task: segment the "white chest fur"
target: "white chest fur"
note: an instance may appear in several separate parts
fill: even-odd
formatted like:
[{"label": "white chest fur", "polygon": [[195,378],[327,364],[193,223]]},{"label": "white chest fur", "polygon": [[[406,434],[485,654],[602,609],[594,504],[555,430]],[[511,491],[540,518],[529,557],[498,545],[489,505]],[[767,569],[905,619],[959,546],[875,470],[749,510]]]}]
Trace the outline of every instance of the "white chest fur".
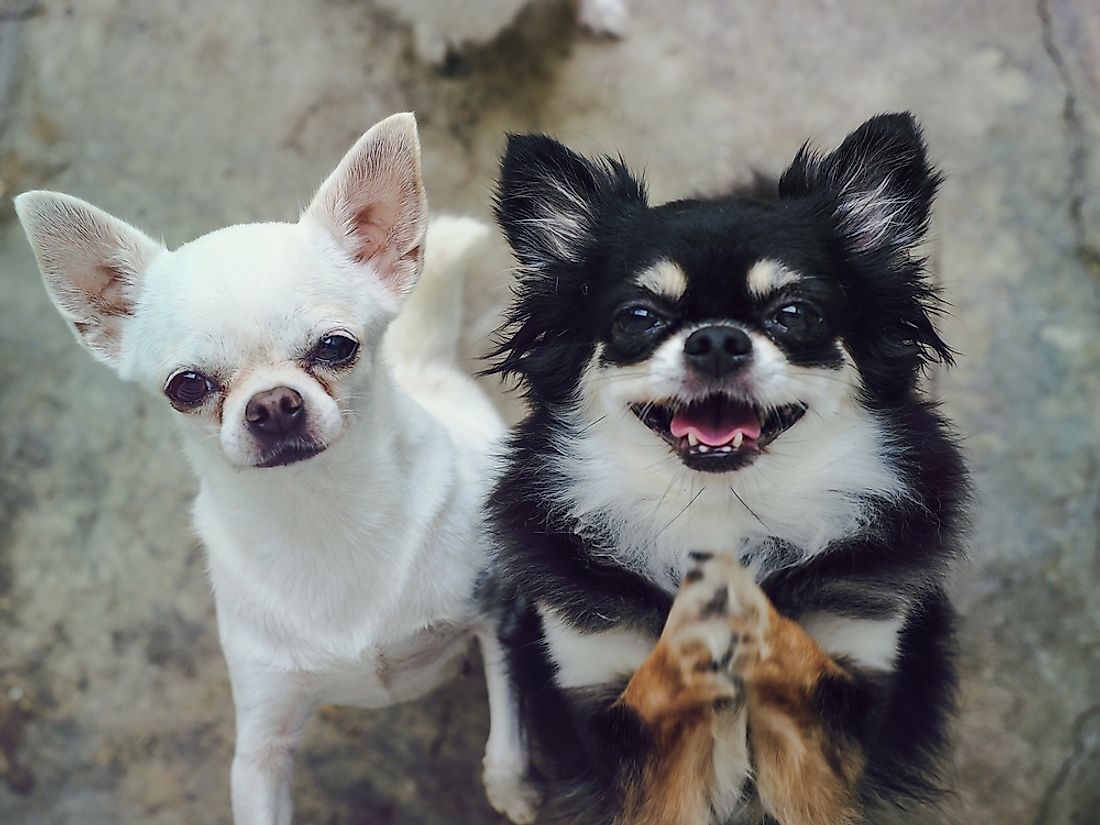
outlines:
[{"label": "white chest fur", "polygon": [[[231,671],[238,660],[296,673],[329,674],[340,697],[326,700],[371,705],[406,697],[415,684],[438,681],[436,672],[452,666],[478,616],[472,597],[477,578],[487,559],[479,506],[489,481],[487,444],[456,436],[417,405],[387,413],[390,420],[401,419],[406,428],[385,440],[348,433],[349,443],[338,445],[299,466],[242,474],[196,457],[202,487],[195,505],[195,525],[207,549],[222,643]],[[361,697],[346,696],[350,684],[362,686]]]},{"label": "white chest fur", "polygon": [[[844,403],[828,416],[808,415],[771,447],[767,456],[733,474],[706,474],[689,470],[646,428],[605,417],[592,424],[563,420],[562,439],[567,445],[556,460],[560,477],[547,491],[562,514],[576,522],[595,552],[603,552],[669,589],[674,589],[691,550],[739,553],[760,579],[783,566],[800,563],[825,550],[830,543],[862,530],[876,503],[908,494],[893,465],[890,440],[881,423],[855,403]],[[789,556],[755,552],[777,540],[797,551]]]}]

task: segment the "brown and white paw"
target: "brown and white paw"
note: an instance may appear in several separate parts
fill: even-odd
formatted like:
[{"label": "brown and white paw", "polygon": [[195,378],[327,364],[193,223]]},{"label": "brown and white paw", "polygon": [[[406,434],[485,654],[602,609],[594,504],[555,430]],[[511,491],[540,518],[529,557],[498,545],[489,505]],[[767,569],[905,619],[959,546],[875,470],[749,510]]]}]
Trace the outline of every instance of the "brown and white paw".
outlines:
[{"label": "brown and white paw", "polygon": [[528,781],[524,774],[516,770],[511,765],[495,765],[486,760],[484,764],[483,780],[490,805],[517,825],[528,825],[535,821],[541,800],[537,788]]},{"label": "brown and white paw", "polygon": [[752,666],[768,655],[766,642],[770,611],[768,600],[751,575],[733,556],[724,554],[692,553],[693,566],[686,573],[669,615],[664,634],[671,650],[678,654],[683,668],[701,678],[707,673],[712,680],[724,680],[730,684],[730,695],[734,695],[736,684]]}]

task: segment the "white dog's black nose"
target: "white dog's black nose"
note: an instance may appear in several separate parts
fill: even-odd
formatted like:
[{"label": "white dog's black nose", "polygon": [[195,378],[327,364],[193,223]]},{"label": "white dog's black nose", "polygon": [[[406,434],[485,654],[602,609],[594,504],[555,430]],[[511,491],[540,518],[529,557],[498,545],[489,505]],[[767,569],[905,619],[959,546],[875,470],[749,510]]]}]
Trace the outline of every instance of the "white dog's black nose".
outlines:
[{"label": "white dog's black nose", "polygon": [[747,362],[751,356],[752,342],[747,333],[738,327],[729,325],[713,325],[698,329],[689,335],[684,344],[685,357],[691,367],[700,373],[709,377],[719,378],[735,370]]},{"label": "white dog's black nose", "polygon": [[300,429],[305,419],[305,411],[302,396],[296,391],[287,387],[279,387],[258,393],[251,398],[246,406],[245,415],[248,427],[253,433],[270,438],[283,437]]}]

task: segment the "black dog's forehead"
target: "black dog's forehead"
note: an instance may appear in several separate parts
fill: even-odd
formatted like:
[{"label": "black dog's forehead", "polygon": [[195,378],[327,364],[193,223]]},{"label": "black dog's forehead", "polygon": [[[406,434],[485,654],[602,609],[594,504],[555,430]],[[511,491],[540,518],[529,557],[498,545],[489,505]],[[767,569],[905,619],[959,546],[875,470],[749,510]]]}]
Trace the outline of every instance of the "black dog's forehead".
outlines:
[{"label": "black dog's forehead", "polygon": [[679,201],[649,209],[618,234],[619,264],[611,268],[619,286],[626,288],[644,271],[660,261],[671,261],[687,275],[690,293],[704,292],[714,298],[726,292],[744,293],[747,274],[753,265],[763,260],[775,261],[796,274],[817,278],[827,276],[831,266],[828,243],[829,229],[811,211],[783,204],[731,199]]}]

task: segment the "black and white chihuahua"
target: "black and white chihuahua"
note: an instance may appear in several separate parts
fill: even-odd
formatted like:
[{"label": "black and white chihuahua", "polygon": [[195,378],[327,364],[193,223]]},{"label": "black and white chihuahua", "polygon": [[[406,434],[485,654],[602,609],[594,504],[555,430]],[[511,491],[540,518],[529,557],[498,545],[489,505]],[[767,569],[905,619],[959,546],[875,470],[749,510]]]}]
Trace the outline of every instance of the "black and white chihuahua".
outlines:
[{"label": "black and white chihuahua", "polygon": [[920,127],[908,113],[872,117],[827,156],[803,146],[777,184],[734,195],[649,205],[642,183],[618,159],[585,159],[545,135],[511,136],[502,163],[496,212],[520,265],[515,300],[492,369],[522,382],[531,411],[511,438],[508,466],[490,501],[506,584],[516,589],[519,614],[511,634],[512,673],[521,691],[551,821],[578,823],[770,823],[813,825],[877,821],[877,812],[935,798],[953,693],[952,610],[943,590],[951,561],[960,555],[968,481],[951,429],[919,387],[922,367],[953,356],[932,323],[941,305],[918,251],[941,177],[928,162]]}]

